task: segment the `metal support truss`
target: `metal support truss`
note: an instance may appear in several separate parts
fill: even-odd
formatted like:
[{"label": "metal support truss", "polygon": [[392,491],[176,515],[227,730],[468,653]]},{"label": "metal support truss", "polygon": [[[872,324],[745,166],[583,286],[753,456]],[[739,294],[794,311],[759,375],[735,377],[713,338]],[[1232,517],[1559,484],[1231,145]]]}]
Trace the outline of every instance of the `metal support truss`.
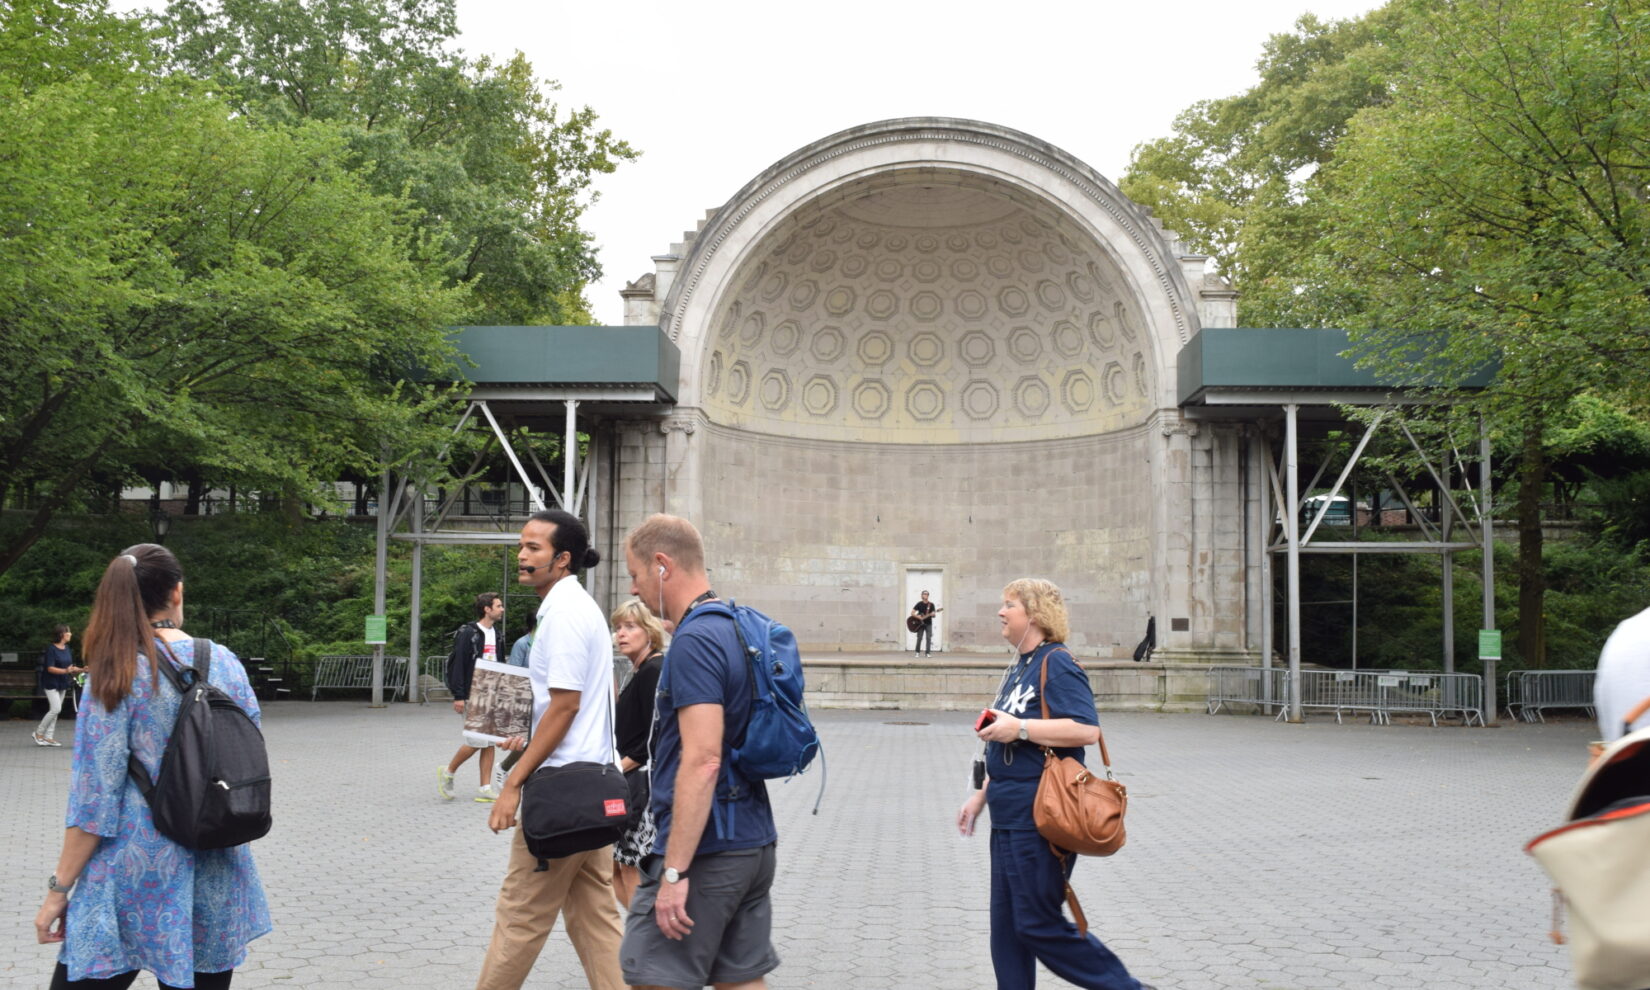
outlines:
[{"label": "metal support truss", "polygon": [[[614,398],[606,393],[584,395],[572,390],[553,390],[555,395],[534,393],[531,410],[534,421],[545,420],[545,405],[559,404],[565,465],[559,487],[552,478],[534,442],[548,435],[534,430],[507,410],[523,408],[520,402],[502,403],[499,397],[477,397],[468,402],[451,435],[454,441],[467,430],[481,437],[476,453],[445,497],[432,482],[432,474],[396,476],[386,467],[380,492],[375,584],[377,614],[383,614],[387,566],[387,539],[413,544],[409,630],[409,703],[419,699],[420,646],[423,548],[430,544],[515,546],[527,513],[513,512],[508,498],[495,509],[482,502],[483,513],[455,516],[454,511],[464,500],[465,488],[483,462],[496,451],[504,454],[532,512],[547,509],[546,492],[556,507],[583,518],[593,518],[599,509],[598,494],[599,433],[591,431],[590,449],[582,460],[578,455],[578,408],[582,400]],[[382,704],[382,664],[374,661],[373,704]],[[453,445],[451,441],[439,456],[443,463],[449,458]]]},{"label": "metal support truss", "polygon": [[[1266,550],[1269,555],[1284,555],[1287,561],[1288,685],[1286,714],[1289,722],[1301,722],[1300,675],[1300,555],[1305,554],[1351,554],[1409,553],[1439,554],[1443,565],[1444,672],[1454,673],[1453,554],[1464,550],[1483,549],[1483,629],[1494,629],[1493,526],[1491,516],[1490,454],[1488,436],[1480,422],[1478,489],[1472,489],[1467,459],[1453,446],[1440,460],[1421,446],[1393,408],[1382,409],[1374,416],[1302,532],[1301,519],[1331,459],[1325,456],[1304,489],[1299,483],[1298,402],[1283,402],[1284,427],[1281,450],[1273,450],[1271,440],[1261,440],[1267,483],[1262,502],[1277,504],[1279,514],[1266,516]],[[1439,520],[1435,524],[1416,508],[1414,499],[1393,474],[1386,473],[1387,482],[1422,530],[1422,541],[1382,542],[1314,539],[1377,429],[1391,421],[1421,460],[1437,491]],[[1495,659],[1484,659],[1485,720],[1495,724]],[[1445,481],[1454,468],[1468,481],[1465,509]],[[1269,606],[1263,616],[1264,665],[1270,667],[1273,615]]]}]

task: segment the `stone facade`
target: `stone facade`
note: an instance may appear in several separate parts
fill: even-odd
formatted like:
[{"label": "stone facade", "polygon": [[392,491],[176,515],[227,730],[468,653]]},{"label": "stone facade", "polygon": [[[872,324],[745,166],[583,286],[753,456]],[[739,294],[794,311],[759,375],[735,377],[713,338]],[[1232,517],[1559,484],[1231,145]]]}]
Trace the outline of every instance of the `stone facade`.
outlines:
[{"label": "stone facade", "polygon": [[[1126,657],[1153,614],[1166,658],[1236,660],[1258,646],[1258,527],[1245,514],[1261,477],[1240,429],[1186,423],[1174,404],[1175,356],[1206,319],[1231,323],[1235,296],[1153,219],[1080,161],[1024,134],[970,121],[914,119],[873,124],[826,138],[777,163],[699,224],[624,292],[627,321],[660,323],[683,350],[678,405],[669,420],[615,424],[616,504],[597,532],[607,545],[651,511],[681,512],[702,527],[715,587],[781,614],[812,652],[888,650],[902,645],[906,568],[922,565],[942,573],[950,650],[1000,652],[995,613],[1002,584],[1021,575],[1047,576],[1065,589],[1072,611],[1072,643],[1089,656]],[[614,566],[609,594],[623,593],[622,567]]]}]

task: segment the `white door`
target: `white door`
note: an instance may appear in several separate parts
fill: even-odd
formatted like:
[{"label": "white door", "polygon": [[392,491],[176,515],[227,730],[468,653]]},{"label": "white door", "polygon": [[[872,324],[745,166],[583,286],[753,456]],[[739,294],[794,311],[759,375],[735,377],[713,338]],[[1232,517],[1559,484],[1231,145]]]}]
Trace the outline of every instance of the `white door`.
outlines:
[{"label": "white door", "polygon": [[[946,604],[943,586],[943,570],[935,566],[910,566],[905,571],[905,594],[900,615],[901,628],[925,589],[930,593],[930,600],[939,608],[944,608]],[[945,647],[945,613],[939,612],[934,616],[932,652],[941,652]],[[903,640],[906,650],[914,650],[916,645],[916,634],[906,629]]]}]

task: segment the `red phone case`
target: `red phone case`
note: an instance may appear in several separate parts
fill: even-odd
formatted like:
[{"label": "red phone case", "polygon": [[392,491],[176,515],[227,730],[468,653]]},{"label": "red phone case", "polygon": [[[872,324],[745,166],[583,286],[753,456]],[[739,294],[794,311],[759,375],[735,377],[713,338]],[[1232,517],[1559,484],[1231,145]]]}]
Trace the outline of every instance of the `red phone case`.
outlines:
[{"label": "red phone case", "polygon": [[991,710],[987,709],[982,711],[974,726],[976,733],[988,725],[995,721],[996,716]]}]

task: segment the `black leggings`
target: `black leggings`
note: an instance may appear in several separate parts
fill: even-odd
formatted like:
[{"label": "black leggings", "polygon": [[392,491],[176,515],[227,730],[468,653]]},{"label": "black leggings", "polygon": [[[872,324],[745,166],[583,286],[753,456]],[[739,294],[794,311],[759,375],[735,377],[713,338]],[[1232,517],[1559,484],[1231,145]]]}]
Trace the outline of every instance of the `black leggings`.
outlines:
[{"label": "black leggings", "polygon": [[[140,972],[136,970],[108,978],[73,981],[69,980],[67,967],[61,961],[56,967],[49,990],[125,990],[133,984]],[[210,973],[195,972],[194,990],[228,990],[234,973],[230,971]],[[171,985],[159,981],[159,990],[180,990]]]}]

